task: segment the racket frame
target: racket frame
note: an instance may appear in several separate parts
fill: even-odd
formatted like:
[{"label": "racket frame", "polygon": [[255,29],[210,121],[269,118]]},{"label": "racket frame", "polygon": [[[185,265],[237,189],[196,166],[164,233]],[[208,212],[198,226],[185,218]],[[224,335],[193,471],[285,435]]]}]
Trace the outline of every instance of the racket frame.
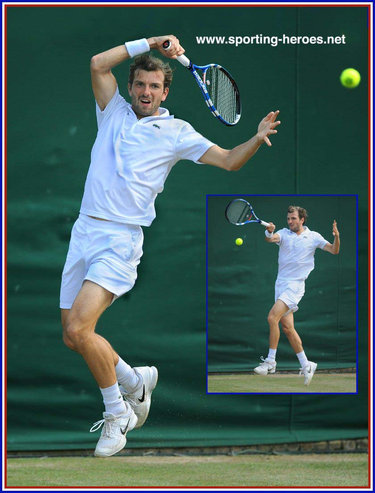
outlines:
[{"label": "racket frame", "polygon": [[[240,226],[251,223],[258,223],[268,228],[269,224],[269,223],[262,220],[257,217],[252,206],[247,200],[241,198],[239,199],[235,199],[230,202],[227,206],[225,210],[225,216],[228,221],[229,222],[237,226]],[[234,202],[242,202],[251,209],[250,210],[252,216],[250,217],[254,217],[254,219],[250,219],[240,223],[232,222],[228,217],[228,210],[230,207]]]}]

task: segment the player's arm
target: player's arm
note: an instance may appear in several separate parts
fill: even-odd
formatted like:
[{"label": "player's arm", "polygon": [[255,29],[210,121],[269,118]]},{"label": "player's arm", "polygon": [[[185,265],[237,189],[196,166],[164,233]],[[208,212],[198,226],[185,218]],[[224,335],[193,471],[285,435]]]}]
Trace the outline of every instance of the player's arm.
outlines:
[{"label": "player's arm", "polygon": [[229,171],[235,171],[240,169],[257,151],[261,145],[265,142],[268,146],[272,145],[269,139],[269,136],[277,133],[276,127],[282,122],[276,120],[280,110],[274,112],[270,112],[259,124],[257,134],[247,141],[230,150],[224,149],[216,145],[207,150],[199,160],[201,163],[217,166]]},{"label": "player's arm", "polygon": [[337,226],[336,220],[334,220],[333,225],[333,229],[332,233],[334,237],[334,241],[333,244],[329,243],[325,244],[324,250],[327,251],[332,254],[338,254],[340,249],[340,237],[339,232]]},{"label": "player's arm", "polygon": [[[265,236],[265,241],[271,243],[277,243],[280,241],[280,237],[278,233],[274,233],[276,227],[275,226],[271,221],[269,224],[270,225],[266,227]],[[268,231],[268,235],[267,233]]]},{"label": "player's arm", "polygon": [[[93,92],[96,100],[102,112],[113,96],[116,90],[117,82],[111,70],[116,66],[133,56],[128,51],[127,47],[123,44],[98,54],[92,57],[90,66]],[[168,58],[175,58],[179,55],[183,54],[184,50],[180,45],[178,39],[171,34],[166,36],[159,36],[127,43],[128,49],[137,54],[144,53],[152,49],[157,49],[161,53]],[[167,39],[171,41],[171,47],[167,52],[163,49],[162,44]]]}]

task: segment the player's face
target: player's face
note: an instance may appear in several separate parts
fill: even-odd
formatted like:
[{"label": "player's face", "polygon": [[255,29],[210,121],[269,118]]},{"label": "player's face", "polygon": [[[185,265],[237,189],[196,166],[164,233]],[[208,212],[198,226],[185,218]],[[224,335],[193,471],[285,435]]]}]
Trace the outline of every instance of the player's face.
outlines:
[{"label": "player's face", "polygon": [[132,85],[128,84],[128,89],[132,104],[132,107],[139,119],[144,117],[158,115],[161,102],[165,101],[169,91],[169,88],[164,88],[164,76],[163,72],[159,70],[155,71],[136,70]]},{"label": "player's face", "polygon": [[292,212],[287,214],[287,220],[288,226],[290,230],[296,233],[303,230],[303,227],[304,219],[300,219],[297,210],[296,212]]}]

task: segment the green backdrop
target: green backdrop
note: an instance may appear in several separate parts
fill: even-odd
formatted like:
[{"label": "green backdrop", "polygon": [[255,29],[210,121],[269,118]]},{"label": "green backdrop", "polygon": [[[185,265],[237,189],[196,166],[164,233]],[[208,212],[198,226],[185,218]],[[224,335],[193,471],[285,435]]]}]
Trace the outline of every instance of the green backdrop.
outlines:
[{"label": "green backdrop", "polygon": [[[209,196],[207,200],[207,257],[208,371],[248,371],[258,364],[259,356],[268,352],[268,331],[267,315],[274,302],[274,288],[278,266],[278,246],[265,243],[264,228],[255,223],[239,227],[228,223],[224,215],[225,208],[233,196]],[[299,196],[245,196],[252,204],[258,216],[276,224],[276,230],[287,227],[286,218],[288,206],[296,203],[307,209],[309,216],[306,224],[311,230],[320,232],[329,242],[333,243],[332,228],[333,219],[337,221],[342,245],[340,253],[337,257],[317,249],[315,256],[315,268],[306,281],[306,292],[295,315],[295,326],[302,339],[305,351],[309,359],[319,362],[318,369],[351,368],[356,367],[356,292],[357,228],[356,223],[357,209],[355,196]],[[298,361],[290,347],[287,338],[281,335],[277,356],[278,369],[298,369]],[[236,237],[240,237],[245,241],[241,247],[235,245]]]},{"label": "green backdrop", "polygon": [[[253,136],[261,119],[271,110],[280,109],[282,124],[271,148],[263,146],[249,164],[236,174],[187,162],[178,163],[168,179],[164,193],[157,200],[157,219],[145,233],[144,255],[139,270],[139,280],[131,293],[117,301],[101,318],[97,330],[108,338],[123,358],[133,365],[155,364],[159,367],[160,378],[147,426],[129,435],[128,447],[233,445],[358,437],[367,435],[367,138],[368,103],[367,64],[368,48],[367,9],[363,7],[94,7],[15,7],[6,8],[7,47],[7,392],[8,445],[10,450],[38,450],[94,447],[98,436],[88,433],[91,423],[101,418],[102,398],[83,361],[62,345],[58,303],[60,279],[72,226],[78,212],[96,130],[94,103],[90,85],[89,63],[91,56],[131,39],[172,32],[180,38],[188,56],[198,63],[218,62],[227,67],[237,80],[243,99],[243,117],[235,128],[225,127],[211,117],[190,74],[175,61],[175,79],[166,105],[172,113],[192,123],[198,131],[227,149]],[[359,395],[329,396],[219,396],[206,394],[205,213],[206,194],[354,194],[358,195],[359,279]],[[241,45],[197,45],[195,35],[250,35],[259,33],[273,35],[346,35],[346,45]],[[338,83],[341,70],[352,65],[361,72],[362,82],[356,90],[347,90]],[[114,69],[122,93],[126,95],[127,63]],[[330,217],[315,223],[329,235]]]}]

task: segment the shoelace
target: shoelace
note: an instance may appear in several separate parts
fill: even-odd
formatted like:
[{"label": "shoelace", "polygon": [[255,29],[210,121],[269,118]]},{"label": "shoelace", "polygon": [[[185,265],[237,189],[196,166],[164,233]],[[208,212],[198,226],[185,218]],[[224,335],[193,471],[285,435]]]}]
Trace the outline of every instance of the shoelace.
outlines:
[{"label": "shoelace", "polygon": [[131,407],[135,407],[137,404],[136,397],[135,399],[135,394],[131,394],[123,393],[122,394],[123,399],[131,405]]},{"label": "shoelace", "polygon": [[136,390],[132,393],[127,393],[124,391],[121,392],[122,396],[125,401],[129,403],[132,408],[136,407],[139,403],[137,398],[136,397],[136,393],[138,393],[141,388],[142,390],[142,384],[141,387]]},{"label": "shoelace", "polygon": [[273,366],[268,362],[266,361],[266,357],[265,359],[262,355],[261,358],[260,358],[262,362],[260,366],[266,366],[268,367],[266,368],[271,367]]},{"label": "shoelace", "polygon": [[94,423],[92,427],[90,428],[90,432],[94,432],[100,429],[103,424],[104,426],[102,432],[103,436],[106,436],[111,437],[112,433],[112,429],[110,421],[107,419],[103,419]]}]

